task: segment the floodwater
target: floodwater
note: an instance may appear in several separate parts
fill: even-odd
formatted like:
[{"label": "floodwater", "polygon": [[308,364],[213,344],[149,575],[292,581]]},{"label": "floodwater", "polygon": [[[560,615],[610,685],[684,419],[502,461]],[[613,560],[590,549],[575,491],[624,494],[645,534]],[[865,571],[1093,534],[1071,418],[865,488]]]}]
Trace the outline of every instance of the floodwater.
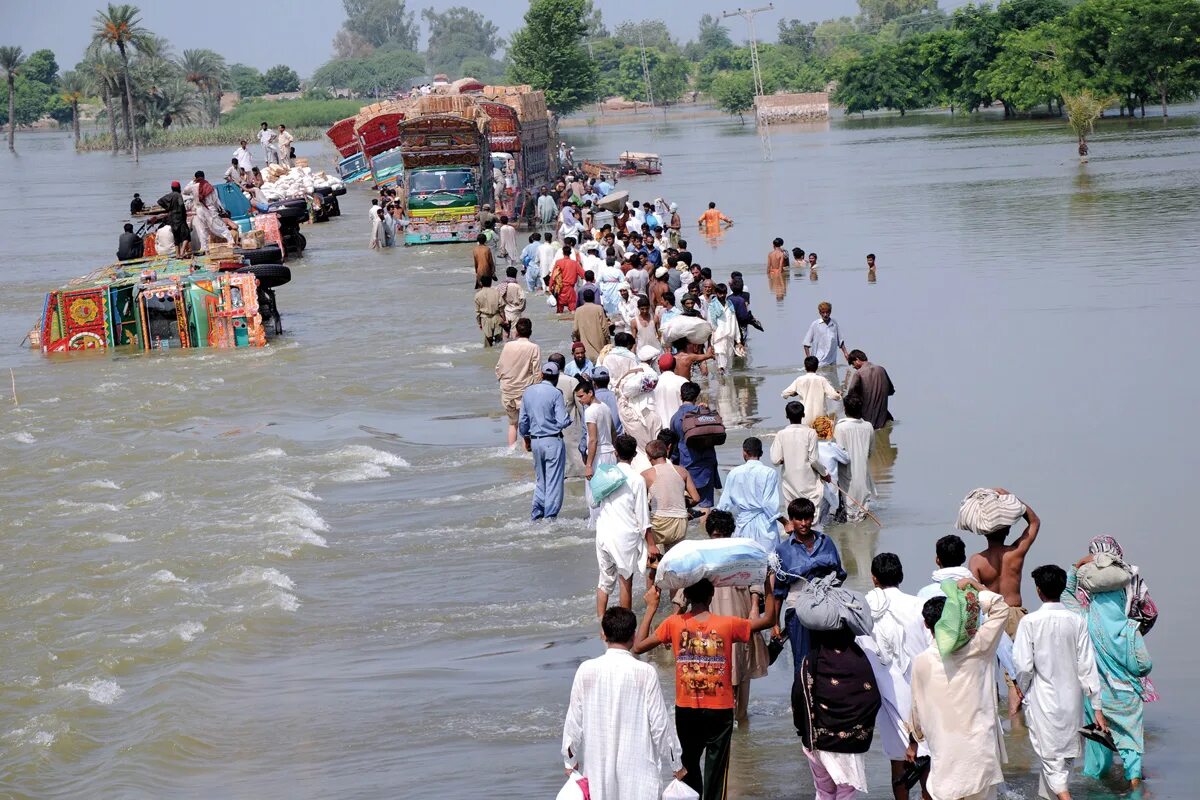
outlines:
[{"label": "floodwater", "polygon": [[[562,783],[558,741],[574,668],[601,651],[593,609],[595,562],[579,480],[568,484],[568,511],[557,524],[530,525],[531,461],[504,451],[504,423],[492,373],[496,352],[482,349],[472,320],[470,256],[461,246],[368,252],[367,190],[351,189],[341,218],[307,231],[310,247],[279,296],[286,334],[261,351],[45,356],[17,345],[38,316],[44,291],[111,259],[132,191],[151,198],[200,167],[219,175],[226,149],[150,154],[138,165],[104,154],[76,156],[63,135],[20,135],[18,157],[0,156],[0,541],[0,796],[18,798],[551,797]],[[1200,248],[1200,138],[1194,109],[1170,120],[1104,121],[1083,168],[1063,122],[974,122],[917,115],[775,129],[769,163],[753,130],[726,119],[564,131],[584,157],[612,157],[625,148],[661,152],[665,174],[622,184],[640,198],[669,197],[693,220],[711,199],[737,222],[718,242],[688,234],[693,253],[720,278],[741,268],[766,332],[752,336],[750,358],[724,383],[705,386],[735,428],[720,461],[734,467],[743,436],[768,434],[784,425],[781,391],[801,367],[800,339],[820,300],[831,300],[848,342],[891,371],[897,423],[875,464],[882,524],[831,529],[857,588],[869,585],[869,559],[882,550],[902,555],[911,592],[929,580],[935,539],[951,530],[959,498],[974,486],[1004,485],[1034,505],[1045,525],[1028,563],[1073,563],[1096,533],[1115,533],[1150,584],[1163,616],[1148,640],[1163,701],[1147,708],[1147,797],[1194,797],[1193,723],[1200,705],[1188,679],[1199,665],[1186,593],[1194,523],[1188,502],[1199,459],[1190,415],[1199,296],[1193,263]],[[753,687],[751,729],[735,733],[731,798],[811,798],[813,788],[789,714],[787,658]],[[797,272],[777,293],[766,285],[764,258],[774,235],[820,254],[818,280]],[[1026,738],[1010,736],[1009,785],[1015,797],[1037,796]],[[534,336],[546,352],[565,349],[570,327],[533,302]],[[891,796],[879,752],[870,756],[871,797]],[[1076,778],[1076,797],[1111,798],[1120,791]],[[865,253],[878,254],[878,282],[866,282]],[[669,690],[670,658],[654,656]]]}]

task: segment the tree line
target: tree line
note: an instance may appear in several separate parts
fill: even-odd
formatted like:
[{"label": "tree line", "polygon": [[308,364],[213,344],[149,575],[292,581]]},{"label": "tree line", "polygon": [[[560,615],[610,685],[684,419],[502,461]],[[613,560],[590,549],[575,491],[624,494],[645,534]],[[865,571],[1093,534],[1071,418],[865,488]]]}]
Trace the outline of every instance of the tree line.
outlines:
[{"label": "tree line", "polygon": [[[851,113],[883,108],[901,112],[934,106],[969,112],[1000,103],[1008,115],[1037,112],[1062,113],[1064,98],[1086,92],[1131,113],[1154,101],[1166,116],[1168,103],[1190,100],[1200,93],[1200,4],[1193,0],[1003,0],[997,4],[969,4],[946,14],[934,0],[859,0],[860,15],[816,22],[787,19],[778,22],[776,42],[758,45],[764,93],[833,90],[833,99]],[[737,115],[752,108],[754,93],[749,46],[735,44],[728,25],[708,14],[700,18],[695,38],[680,45],[661,20],[621,23],[609,33],[590,0],[532,0],[522,29],[513,35],[509,53],[510,77],[546,90],[552,108],[561,113],[614,94],[658,104],[675,102],[689,91],[705,92],[724,110]]]}]

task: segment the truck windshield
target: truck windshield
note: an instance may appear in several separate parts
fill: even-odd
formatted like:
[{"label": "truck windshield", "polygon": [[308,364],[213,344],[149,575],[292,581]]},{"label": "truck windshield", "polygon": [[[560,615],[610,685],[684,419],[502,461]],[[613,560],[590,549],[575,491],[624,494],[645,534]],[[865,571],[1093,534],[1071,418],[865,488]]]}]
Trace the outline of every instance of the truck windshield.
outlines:
[{"label": "truck windshield", "polygon": [[410,194],[424,194],[443,191],[456,192],[472,191],[476,188],[470,171],[465,169],[455,170],[436,170],[416,172],[411,175]]},{"label": "truck windshield", "polygon": [[371,161],[372,166],[377,173],[397,167],[402,164],[402,151],[396,149],[374,156]]}]

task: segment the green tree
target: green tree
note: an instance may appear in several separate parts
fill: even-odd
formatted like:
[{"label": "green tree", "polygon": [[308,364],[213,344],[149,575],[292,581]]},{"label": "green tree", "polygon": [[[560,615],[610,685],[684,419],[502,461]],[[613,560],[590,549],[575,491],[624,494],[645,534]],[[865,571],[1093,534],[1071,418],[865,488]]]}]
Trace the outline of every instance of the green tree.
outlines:
[{"label": "green tree", "polygon": [[691,61],[700,61],[710,53],[731,49],[734,45],[730,37],[728,28],[723,24],[719,18],[709,14],[704,14],[699,21],[697,39],[693,42],[689,42],[684,52]]},{"label": "green tree", "polygon": [[22,73],[28,80],[46,85],[52,88],[57,88],[59,68],[52,50],[46,49],[39,49],[29,54],[22,69]]},{"label": "green tree", "polygon": [[94,20],[92,46],[115,49],[121,58],[125,100],[130,113],[125,120],[127,140],[130,144],[136,163],[139,159],[139,145],[133,130],[133,116],[134,112],[133,89],[130,67],[130,51],[140,51],[151,45],[151,35],[141,24],[139,8],[130,4],[110,4],[105,11],[98,12]]},{"label": "green tree", "polygon": [[110,51],[90,52],[84,60],[77,65],[76,70],[86,75],[89,80],[89,93],[97,95],[102,99],[110,131],[110,138],[113,154],[119,153],[120,139],[118,134],[116,109],[122,90],[121,78],[122,70],[119,57]]},{"label": "green tree", "polygon": [[878,30],[883,24],[900,17],[926,11],[931,12],[937,10],[937,0],[857,0],[864,26],[870,30]]},{"label": "green tree", "polygon": [[453,6],[440,13],[428,8],[422,11],[422,17],[429,26],[429,37],[426,58],[430,71],[461,75],[467,74],[461,69],[465,60],[480,57],[491,59],[500,46],[499,29],[493,23],[477,12],[463,6]]},{"label": "green tree", "polygon": [[1003,100],[1006,105],[1022,111],[1030,111],[1045,105],[1049,114],[1052,110],[1052,103],[1060,98],[1064,84],[1064,67],[1058,56],[1060,33],[1055,22],[1043,22],[1030,29],[1008,32],[1001,37],[999,54],[980,78],[991,94]]},{"label": "green tree", "polygon": [[63,101],[70,109],[75,145],[78,149],[80,138],[79,105],[86,97],[89,89],[88,82],[84,75],[76,71],[68,71],[62,75],[59,87],[59,95]]},{"label": "green tree", "polygon": [[376,47],[357,34],[342,28],[335,35],[333,41],[334,55],[336,59],[364,58],[370,55]]},{"label": "green tree", "polygon": [[813,22],[805,23],[798,19],[780,20],[778,24],[778,43],[783,46],[794,48],[800,55],[807,56],[812,53],[816,45],[815,34],[817,23]]},{"label": "green tree", "polygon": [[736,114],[744,125],[744,113],[752,108],[754,103],[754,86],[752,73],[746,70],[723,72],[714,77],[711,82],[711,95],[714,101],[720,109],[731,115]]},{"label": "green tree", "polygon": [[366,97],[377,97],[407,90],[412,79],[423,74],[426,66],[423,58],[415,52],[390,46],[377,49],[370,56],[360,59],[334,59],[323,65],[313,73],[312,86],[333,89],[347,89],[356,95]]},{"label": "green tree", "polygon": [[1110,45],[1110,59],[1118,70],[1140,76],[1153,88],[1160,103],[1164,120],[1168,115],[1168,100],[1192,99],[1200,89],[1200,4],[1192,0],[1139,0],[1118,30],[1114,31]]},{"label": "green tree", "polygon": [[8,129],[8,144],[10,152],[15,152],[16,100],[16,77],[24,63],[25,59],[21,48],[16,46],[1,46],[0,51],[0,69],[4,70],[7,83],[8,109],[7,113]]},{"label": "green tree", "polygon": [[592,11],[591,3],[586,0],[532,0],[524,18],[525,26],[513,35],[509,50],[511,62],[510,75],[515,82],[528,84],[545,91],[549,108],[560,114],[568,113],[595,97],[597,71],[583,43]]},{"label": "green tree", "polygon": [[260,96],[267,93],[267,86],[262,74],[256,69],[247,65],[238,63],[229,66],[229,78],[230,84],[239,95],[244,98]]},{"label": "green tree", "polygon": [[621,23],[613,30],[612,37],[626,47],[640,47],[643,43],[648,48],[653,48],[665,50],[675,48],[676,44],[671,36],[668,27],[661,19],[637,21],[626,21]]},{"label": "green tree", "polygon": [[[689,64],[677,50],[665,51],[646,47],[646,63],[649,68],[652,92],[656,104],[667,104],[677,101],[687,88],[689,72]],[[648,100],[642,65],[641,48],[628,48],[623,51],[619,63],[619,93],[629,99],[644,102]]]},{"label": "green tree", "polygon": [[215,128],[219,125],[221,98],[226,88],[231,85],[230,73],[223,57],[209,49],[190,49],[184,51],[178,63],[183,79],[194,86],[197,92],[204,100],[202,104],[206,111],[210,125]]},{"label": "green tree", "polygon": [[389,44],[408,50],[416,51],[419,30],[412,12],[407,12],[404,0],[342,0],[347,17],[343,25],[344,29],[376,48]]},{"label": "green tree", "polygon": [[869,54],[861,56],[850,63],[833,99],[844,105],[847,113],[881,109],[898,110],[902,116],[909,110],[921,108],[927,104],[929,95],[928,88],[923,79],[923,65],[920,59],[919,43],[911,40],[898,44],[884,46]]},{"label": "green tree", "polygon": [[282,93],[299,91],[300,87],[299,77],[295,70],[286,65],[278,64],[268,69],[264,74],[264,80],[269,93]]}]

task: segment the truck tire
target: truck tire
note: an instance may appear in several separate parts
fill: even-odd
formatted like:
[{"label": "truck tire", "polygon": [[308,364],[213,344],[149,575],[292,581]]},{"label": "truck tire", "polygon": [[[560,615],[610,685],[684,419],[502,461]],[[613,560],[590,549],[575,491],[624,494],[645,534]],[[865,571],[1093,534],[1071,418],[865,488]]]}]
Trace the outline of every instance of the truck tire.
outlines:
[{"label": "truck tire", "polygon": [[287,266],[280,264],[260,264],[241,267],[237,272],[254,274],[262,288],[275,288],[289,283],[291,279],[291,272]]}]

